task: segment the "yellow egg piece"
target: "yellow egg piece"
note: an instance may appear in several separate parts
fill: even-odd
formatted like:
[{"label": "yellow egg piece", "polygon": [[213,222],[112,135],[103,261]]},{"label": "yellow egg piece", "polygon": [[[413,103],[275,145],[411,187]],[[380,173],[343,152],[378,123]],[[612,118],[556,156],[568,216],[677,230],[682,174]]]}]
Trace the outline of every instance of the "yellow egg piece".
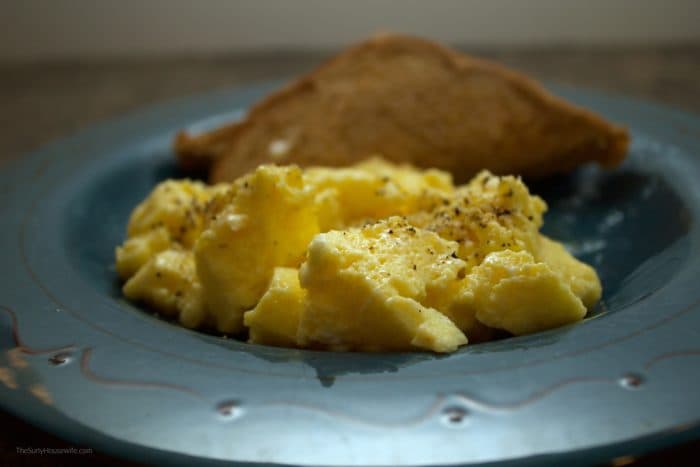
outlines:
[{"label": "yellow egg piece", "polygon": [[370,220],[377,220],[393,215],[404,215],[414,212],[435,201],[451,194],[454,190],[451,177],[445,172],[436,170],[420,171],[408,165],[397,166],[378,159],[371,159],[352,167],[344,168],[310,168],[305,171],[304,177],[306,183],[319,193],[322,211],[326,213],[324,221],[321,225],[323,231],[341,228]]},{"label": "yellow egg piece", "polygon": [[249,328],[249,342],[268,345],[294,347],[297,343],[297,330],[306,302],[306,292],[299,283],[299,271],[295,268],[276,267],[274,271],[270,284],[255,308],[244,314],[244,325]]},{"label": "yellow egg piece", "polygon": [[459,242],[458,255],[472,267],[479,264],[490,252],[506,250],[535,252],[539,246],[539,236],[538,231],[542,224],[542,216],[547,206],[541,198],[531,195],[521,179],[511,176],[497,177],[487,172],[482,172],[467,185],[458,188],[453,195],[431,209],[420,211],[409,216],[409,221],[415,225],[438,233],[442,237]]},{"label": "yellow egg piece", "polygon": [[166,250],[155,255],[126,282],[123,288],[124,295],[130,299],[144,302],[153,307],[163,314],[178,319],[184,326],[192,328],[205,324],[206,318],[201,286],[197,277],[194,260],[192,252],[179,250]]},{"label": "yellow egg piece", "polygon": [[450,352],[467,342],[466,337],[451,321],[438,311],[421,304],[432,292],[435,285],[448,281],[458,281],[464,262],[453,256],[458,244],[443,239],[434,233],[415,228],[399,218],[392,218],[361,228],[354,228],[317,235],[309,245],[307,261],[301,266],[300,279],[302,287],[307,290],[307,305],[302,315],[297,336],[299,345],[344,350],[377,351],[428,349],[438,352]]},{"label": "yellow egg piece", "polygon": [[198,239],[194,249],[198,276],[202,283],[207,309],[213,317],[216,328],[223,333],[235,333],[243,330],[243,313],[255,307],[269,285],[275,267],[297,267],[303,261],[308,243],[319,231],[313,193],[304,186],[301,170],[297,167],[262,166],[238,182],[229,202],[209,223]]},{"label": "yellow egg piece", "polygon": [[482,323],[493,328],[502,329],[517,335],[532,333],[579,321],[586,315],[586,308],[578,297],[572,292],[571,288],[548,264],[536,261],[530,253],[505,250],[489,254],[481,264],[475,268],[467,278],[471,290],[476,317]]},{"label": "yellow egg piece", "polygon": [[206,203],[217,193],[225,189],[223,185],[208,186],[200,182],[185,180],[178,181],[169,180],[159,184],[147,198],[135,208],[130,218],[127,230],[129,238],[160,228],[165,228],[172,240],[186,248],[190,248],[201,232],[203,224],[203,213]]},{"label": "yellow egg piece", "polygon": [[116,270],[122,279],[127,279],[132,276],[153,257],[158,253],[172,247],[172,242],[169,234],[166,228],[162,227],[158,227],[131,237],[126,240],[123,245],[117,248],[115,253],[116,259]]},{"label": "yellow egg piece", "polygon": [[549,265],[571,289],[574,294],[581,299],[584,306],[591,309],[600,299],[602,292],[602,287],[598,276],[592,267],[578,260],[567,251],[562,244],[542,235],[540,238],[540,246],[536,255],[537,259]]}]

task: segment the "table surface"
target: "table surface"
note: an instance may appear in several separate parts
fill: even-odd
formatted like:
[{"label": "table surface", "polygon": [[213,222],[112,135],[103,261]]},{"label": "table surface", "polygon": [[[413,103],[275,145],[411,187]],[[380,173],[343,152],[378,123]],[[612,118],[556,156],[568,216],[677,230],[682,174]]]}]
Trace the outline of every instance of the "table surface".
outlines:
[{"label": "table surface", "polygon": [[[50,141],[73,133],[85,126],[153,103],[180,96],[246,85],[257,81],[295,76],[313,67],[330,54],[319,52],[291,52],[287,51],[228,56],[210,56],[140,59],[121,58],[87,62],[67,61],[15,64],[0,64],[0,101],[3,105],[0,121],[0,166]],[[700,114],[700,44],[623,48],[560,48],[468,50],[472,53],[499,61],[543,80],[593,88],[654,101]],[[35,428],[0,410],[0,463],[11,465],[52,465],[68,462],[72,465],[138,465],[96,452],[86,455],[61,456],[19,454],[16,448],[66,448],[74,445]],[[670,462],[678,466],[697,452],[700,442],[694,442],[639,459],[633,464],[647,466]],[[625,465],[632,459],[620,459],[614,465]]]}]

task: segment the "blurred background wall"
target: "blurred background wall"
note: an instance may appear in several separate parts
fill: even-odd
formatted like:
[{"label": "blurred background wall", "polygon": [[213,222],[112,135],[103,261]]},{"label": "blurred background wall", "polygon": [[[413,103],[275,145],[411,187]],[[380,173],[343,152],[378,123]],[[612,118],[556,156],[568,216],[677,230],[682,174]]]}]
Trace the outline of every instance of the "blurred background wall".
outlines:
[{"label": "blurred background wall", "polygon": [[634,45],[693,42],[700,39],[700,0],[372,0],[337,1],[327,0],[119,0],[0,0],[0,15],[3,29],[0,33],[0,60],[25,61],[67,58],[85,59],[119,56],[137,56],[240,52],[299,48],[330,49],[352,41],[378,30],[392,30],[422,35],[461,45],[478,46]]}]

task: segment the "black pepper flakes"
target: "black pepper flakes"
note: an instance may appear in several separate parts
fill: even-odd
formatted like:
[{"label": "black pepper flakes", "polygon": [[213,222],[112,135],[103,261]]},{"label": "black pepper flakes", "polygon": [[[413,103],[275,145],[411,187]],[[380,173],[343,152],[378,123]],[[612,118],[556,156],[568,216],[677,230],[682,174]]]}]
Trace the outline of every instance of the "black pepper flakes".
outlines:
[{"label": "black pepper flakes", "polygon": [[452,254],[450,256],[453,258],[457,259],[458,257],[456,253],[457,252],[452,252]]}]

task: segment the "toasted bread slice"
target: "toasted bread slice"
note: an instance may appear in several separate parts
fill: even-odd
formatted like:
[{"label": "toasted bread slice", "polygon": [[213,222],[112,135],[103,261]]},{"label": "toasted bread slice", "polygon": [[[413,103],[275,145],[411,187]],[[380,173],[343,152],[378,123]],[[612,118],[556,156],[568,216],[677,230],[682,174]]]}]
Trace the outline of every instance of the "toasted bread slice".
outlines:
[{"label": "toasted bread slice", "polygon": [[606,121],[599,116],[553,95],[524,75],[488,61],[471,57],[424,39],[397,35],[379,35],[344,51],[314,71],[272,94],[252,108],[244,120],[197,136],[179,133],[175,145],[182,166],[188,168],[213,163],[210,173],[212,182],[229,181],[263,163],[295,163],[302,166],[315,165],[343,166],[373,155],[380,155],[391,161],[411,163],[419,167],[436,167],[450,171],[458,181],[464,181],[481,169],[488,169],[496,173],[541,176],[570,170],[585,162],[594,161],[605,167],[615,167],[625,158],[629,140],[627,131]]}]

